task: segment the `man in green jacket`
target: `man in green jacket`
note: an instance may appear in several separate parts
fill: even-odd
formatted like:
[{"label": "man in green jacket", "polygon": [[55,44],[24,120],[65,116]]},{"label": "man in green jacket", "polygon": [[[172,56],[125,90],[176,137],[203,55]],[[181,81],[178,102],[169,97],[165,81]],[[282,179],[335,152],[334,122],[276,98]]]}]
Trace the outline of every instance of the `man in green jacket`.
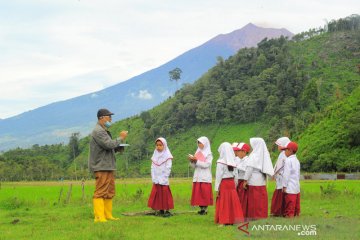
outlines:
[{"label": "man in green jacket", "polygon": [[108,128],[110,127],[113,113],[106,109],[99,109],[97,113],[98,122],[97,123],[91,134],[90,141],[89,168],[91,172],[94,172],[96,183],[95,190],[93,198],[94,212],[95,217],[94,222],[105,222],[108,220],[117,220],[119,219],[112,216],[112,199],[115,195],[115,177],[116,165],[115,152],[120,149],[119,145],[127,138],[127,131],[121,131],[118,138],[113,140]]}]

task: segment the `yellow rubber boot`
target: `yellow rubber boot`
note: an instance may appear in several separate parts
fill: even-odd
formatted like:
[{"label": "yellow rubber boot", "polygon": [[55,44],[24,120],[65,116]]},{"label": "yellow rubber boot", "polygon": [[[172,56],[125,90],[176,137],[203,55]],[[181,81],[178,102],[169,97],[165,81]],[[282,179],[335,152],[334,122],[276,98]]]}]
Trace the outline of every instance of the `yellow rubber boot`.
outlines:
[{"label": "yellow rubber boot", "polygon": [[119,218],[116,218],[112,216],[112,199],[104,199],[104,205],[105,218],[108,220],[119,220]]},{"label": "yellow rubber boot", "polygon": [[95,198],[93,199],[94,211],[94,216],[95,214],[94,222],[107,222],[106,217],[105,219],[104,204],[104,199],[102,198]]}]

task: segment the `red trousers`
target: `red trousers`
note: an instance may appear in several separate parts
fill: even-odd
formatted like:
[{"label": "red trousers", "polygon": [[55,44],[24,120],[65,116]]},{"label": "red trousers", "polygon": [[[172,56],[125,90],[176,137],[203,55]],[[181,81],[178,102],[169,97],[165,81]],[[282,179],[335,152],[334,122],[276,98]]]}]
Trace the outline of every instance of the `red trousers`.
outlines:
[{"label": "red trousers", "polygon": [[248,191],[243,188],[244,180],[240,180],[240,178],[238,181],[237,192],[242,209],[245,219],[248,206],[247,208],[248,200]]},{"label": "red trousers", "polygon": [[282,217],[284,212],[284,204],[285,206],[284,194],[282,190],[283,189],[276,189],[273,194],[271,206],[271,215],[273,216],[277,216]]},{"label": "red trousers", "polygon": [[285,193],[285,202],[284,217],[289,217],[289,218],[300,215],[300,193],[296,194],[291,194]]}]

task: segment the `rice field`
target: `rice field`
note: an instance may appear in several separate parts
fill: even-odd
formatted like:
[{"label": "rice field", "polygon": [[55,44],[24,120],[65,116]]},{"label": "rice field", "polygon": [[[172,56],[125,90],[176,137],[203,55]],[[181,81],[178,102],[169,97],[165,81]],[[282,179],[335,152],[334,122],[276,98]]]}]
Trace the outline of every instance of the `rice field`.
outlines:
[{"label": "rice field", "polygon": [[[197,215],[198,209],[190,206],[191,189],[192,183],[191,178],[171,179],[170,185],[175,202],[174,216],[166,218],[140,214],[148,210],[147,203],[151,188],[151,179],[117,179],[116,184],[117,195],[114,199],[113,216],[121,217],[119,221],[94,224],[93,219],[92,196],[94,189],[94,181],[79,182],[1,182],[0,193],[0,240],[4,239],[242,239],[246,238],[263,239],[288,239],[292,238],[307,239],[360,239],[360,208],[359,203],[360,191],[359,180],[314,181],[308,180],[301,181],[301,216],[295,219],[271,218],[255,221],[234,226],[220,227],[214,223],[214,207],[209,207],[209,214],[204,216]],[[268,182],[269,208],[275,182]]]}]

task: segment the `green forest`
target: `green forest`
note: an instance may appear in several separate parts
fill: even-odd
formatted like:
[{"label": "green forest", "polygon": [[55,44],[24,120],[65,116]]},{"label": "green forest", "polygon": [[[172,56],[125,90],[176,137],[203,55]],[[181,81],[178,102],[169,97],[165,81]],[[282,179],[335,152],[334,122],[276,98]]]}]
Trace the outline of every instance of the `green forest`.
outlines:
[{"label": "green forest", "polygon": [[[360,15],[352,15],[345,18],[331,21],[324,28],[314,29],[296,35],[291,39],[283,38],[262,40],[256,48],[247,48],[239,50],[237,54],[225,60],[219,57],[216,65],[193,84],[184,85],[175,95],[153,109],[115,123],[110,129],[114,137],[123,128],[130,132],[127,140],[130,145],[123,155],[117,155],[118,177],[147,177],[150,173],[150,158],[154,148],[154,140],[160,136],[167,138],[169,146],[174,156],[172,176],[188,176],[191,172],[188,167],[186,155],[196,150],[196,139],[202,135],[210,138],[215,161],[218,155],[217,148],[222,141],[242,141],[249,142],[249,137],[263,137],[267,143],[274,162],[278,154],[274,142],[278,137],[287,136],[299,143],[298,157],[303,172],[355,172],[360,171]],[[35,145],[29,149],[14,149],[0,154],[0,181],[72,179],[90,178],[87,167],[89,136],[81,137],[75,132],[69,139],[69,143],[43,146]]]}]

